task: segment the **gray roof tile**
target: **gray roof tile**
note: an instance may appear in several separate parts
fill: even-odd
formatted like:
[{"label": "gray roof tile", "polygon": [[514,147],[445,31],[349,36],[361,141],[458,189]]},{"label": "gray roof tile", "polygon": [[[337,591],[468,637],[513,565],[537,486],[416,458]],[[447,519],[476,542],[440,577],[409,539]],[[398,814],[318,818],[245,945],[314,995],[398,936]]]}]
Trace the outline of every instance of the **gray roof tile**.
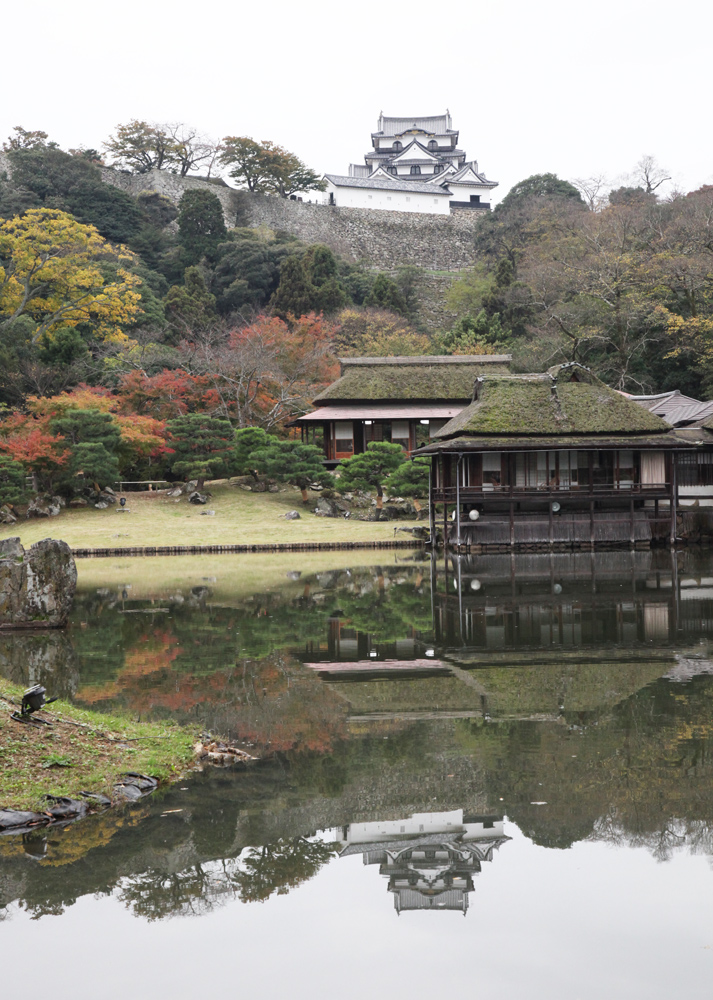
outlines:
[{"label": "gray roof tile", "polygon": [[411,193],[422,193],[432,195],[441,195],[450,197],[450,193],[447,188],[440,189],[435,185],[419,181],[409,181],[396,178],[392,179],[382,176],[364,178],[325,174],[325,178],[330,181],[336,186],[369,189],[401,191]]}]

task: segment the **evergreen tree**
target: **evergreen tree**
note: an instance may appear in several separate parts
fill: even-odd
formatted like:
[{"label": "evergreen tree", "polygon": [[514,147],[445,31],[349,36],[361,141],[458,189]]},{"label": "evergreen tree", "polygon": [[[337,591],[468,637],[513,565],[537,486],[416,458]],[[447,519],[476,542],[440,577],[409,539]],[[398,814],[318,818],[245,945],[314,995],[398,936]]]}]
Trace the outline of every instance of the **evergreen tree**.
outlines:
[{"label": "evergreen tree", "polygon": [[0,453],[0,506],[7,504],[12,505],[23,502],[27,494],[24,468],[20,462],[14,461],[11,457]]},{"label": "evergreen tree", "polygon": [[249,457],[250,462],[255,464],[263,474],[280,482],[292,484],[301,490],[303,502],[308,503],[307,487],[316,482],[324,486],[332,486],[334,481],[332,475],[324,468],[322,451],[318,447],[291,440],[272,439],[271,443],[252,452]]},{"label": "evergreen tree", "polygon": [[82,483],[79,477],[83,477],[84,481],[106,486],[117,481],[119,472],[117,452],[121,441],[120,431],[111,414],[93,409],[80,410],[68,410],[64,415],[51,421],[51,432],[63,435],[65,447],[69,447],[71,453],[69,461],[62,471],[61,488],[70,492]]},{"label": "evergreen tree", "polygon": [[271,303],[273,312],[285,321],[289,313],[298,318],[316,309],[318,302],[318,291],[309,279],[303,261],[295,255],[284,258],[280,268],[280,281]]},{"label": "evergreen tree", "polygon": [[252,453],[269,447],[278,441],[276,437],[267,433],[262,427],[247,427],[235,431],[235,447],[234,458],[235,474],[240,475],[250,474],[257,481],[259,471],[252,457]]},{"label": "evergreen tree", "polygon": [[494,214],[498,216],[505,215],[518,205],[532,199],[542,199],[547,198],[564,199],[580,204],[582,208],[586,207],[580,192],[574,185],[552,173],[545,173],[533,175],[515,184],[494,210]]},{"label": "evergreen tree", "polygon": [[218,246],[226,240],[228,235],[224,220],[222,206],[216,195],[209,191],[201,190],[190,190],[183,195],[179,204],[178,225],[178,238],[182,251],[182,257],[187,267],[198,263],[205,257],[212,263],[215,259]]},{"label": "evergreen tree", "polygon": [[386,273],[380,273],[375,280],[370,292],[364,301],[364,305],[379,307],[404,315],[408,315],[408,306],[396,283]]},{"label": "evergreen tree", "polygon": [[305,270],[312,284],[318,288],[330,280],[338,276],[337,260],[333,252],[326,246],[319,244],[312,244],[305,253],[303,259]]},{"label": "evergreen tree", "polygon": [[216,317],[215,298],[207,289],[203,275],[199,267],[186,268],[183,286],[172,286],[164,300],[164,308],[166,317],[172,332],[173,339],[177,341],[187,336],[193,331],[206,326]]},{"label": "evergreen tree", "polygon": [[[15,201],[15,211],[8,213],[13,215],[30,208],[44,206],[69,212],[80,222],[95,226],[102,236],[114,243],[128,243],[142,226],[142,215],[136,200],[121,190],[103,182],[98,166],[83,156],[72,155],[52,146],[18,148],[8,154],[12,167],[12,176],[2,200]],[[0,214],[6,214],[7,209],[4,203],[0,206]]]},{"label": "evergreen tree", "polygon": [[383,489],[388,477],[403,463],[404,452],[400,445],[384,442],[370,442],[365,451],[339,463],[340,489],[347,490],[359,489],[364,490],[377,489],[377,510],[383,509]]},{"label": "evergreen tree", "polygon": [[171,469],[175,475],[184,476],[186,480],[197,480],[198,489],[202,488],[206,478],[223,476],[229,473],[234,458],[235,438],[232,426],[228,420],[194,412],[168,421],[167,428],[172,438],[171,445],[175,453]]},{"label": "evergreen tree", "polygon": [[290,251],[285,247],[274,248],[255,238],[234,238],[218,246],[212,288],[216,296],[219,312],[226,314],[250,304],[257,309],[265,306],[278,286],[280,272],[279,265],[282,258]]},{"label": "evergreen tree", "polygon": [[446,354],[486,354],[504,350],[509,346],[507,332],[503,329],[499,314],[489,317],[483,307],[475,317],[468,315],[457,320],[451,330],[438,338],[439,350]]},{"label": "evergreen tree", "polygon": [[109,452],[103,444],[98,442],[80,442],[72,450],[72,456],[70,464],[72,479],[66,478],[62,485],[76,487],[79,483],[79,477],[83,477],[84,482],[103,486],[114,485],[119,477],[119,466],[117,456]]},{"label": "evergreen tree", "polygon": [[316,304],[316,308],[321,312],[326,314],[333,313],[343,308],[348,303],[348,296],[336,277],[332,277],[317,289]]},{"label": "evergreen tree", "polygon": [[418,499],[428,497],[429,485],[429,479],[430,459],[423,457],[417,457],[412,460],[404,462],[388,477],[387,484],[390,494],[412,499],[418,513],[422,510]]}]

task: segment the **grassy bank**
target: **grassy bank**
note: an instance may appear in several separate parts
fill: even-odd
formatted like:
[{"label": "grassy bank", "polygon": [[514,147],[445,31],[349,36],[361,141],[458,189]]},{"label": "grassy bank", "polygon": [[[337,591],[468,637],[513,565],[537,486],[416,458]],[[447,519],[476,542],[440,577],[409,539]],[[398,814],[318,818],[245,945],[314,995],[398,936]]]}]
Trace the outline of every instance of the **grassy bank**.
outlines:
[{"label": "grassy bank", "polygon": [[23,689],[0,678],[0,807],[37,809],[43,794],[76,796],[82,790],[110,795],[115,779],[126,770],[149,774],[164,781],[176,778],[192,763],[195,731],[163,722],[143,722],[81,709],[67,702],[57,701],[38,716],[52,722],[52,727],[27,725],[11,720],[10,715],[20,705]]},{"label": "grassy bank", "polygon": [[[319,517],[311,513],[319,494],[312,494],[310,505],[303,507],[299,490],[287,488],[278,493],[253,493],[224,482],[206,485],[212,496],[207,506],[193,506],[184,496],[177,500],[159,492],[126,492],[127,510],[117,514],[117,507],[99,511],[93,507],[64,510],[55,518],[25,521],[21,519],[14,525],[1,527],[0,538],[19,536],[26,546],[48,536],[62,539],[75,548],[127,547],[142,546],[256,544],[287,542],[303,543],[389,540],[394,538],[394,524]],[[286,521],[284,515],[293,508],[301,512],[300,520]],[[215,511],[214,517],[204,512]]]}]

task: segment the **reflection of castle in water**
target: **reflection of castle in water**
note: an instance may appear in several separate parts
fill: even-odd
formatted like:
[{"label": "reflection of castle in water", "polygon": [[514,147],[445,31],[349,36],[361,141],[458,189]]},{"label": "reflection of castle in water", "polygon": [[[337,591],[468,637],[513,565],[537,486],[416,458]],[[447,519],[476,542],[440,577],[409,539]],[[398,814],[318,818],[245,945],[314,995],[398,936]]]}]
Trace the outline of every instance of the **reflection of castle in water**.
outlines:
[{"label": "reflection of castle in water", "polygon": [[379,864],[380,874],[388,879],[388,891],[394,894],[394,905],[397,913],[414,910],[455,910],[466,914],[469,903],[469,893],[474,890],[473,876],[480,874],[482,863],[493,859],[494,851],[511,838],[504,835],[502,816],[464,816],[463,809],[447,812],[414,814],[406,819],[351,824],[344,828],[343,837],[346,844],[340,853],[341,857],[362,853],[365,866]]}]

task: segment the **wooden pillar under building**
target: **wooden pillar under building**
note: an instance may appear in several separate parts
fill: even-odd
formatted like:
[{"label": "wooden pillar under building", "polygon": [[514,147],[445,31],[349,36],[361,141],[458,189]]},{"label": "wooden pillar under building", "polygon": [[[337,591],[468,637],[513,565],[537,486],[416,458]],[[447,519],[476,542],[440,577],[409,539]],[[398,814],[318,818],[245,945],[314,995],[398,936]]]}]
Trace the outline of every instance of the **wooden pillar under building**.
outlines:
[{"label": "wooden pillar under building", "polygon": [[445,486],[444,489],[443,516],[444,544],[444,553],[446,553],[448,548],[448,536],[447,513],[447,503],[445,497]]},{"label": "wooden pillar under building", "polygon": [[671,516],[670,527],[670,545],[673,547],[676,543],[676,536],[677,496],[677,465],[675,452],[671,457],[671,488],[670,511]]},{"label": "wooden pillar under building", "polygon": [[434,468],[433,467],[434,459],[429,465],[429,525],[430,539],[432,550],[436,548],[435,503],[433,496],[434,492],[433,475]]},{"label": "wooden pillar under building", "polygon": [[590,512],[590,545],[593,550],[595,542],[594,525],[594,501],[590,500],[589,506]]},{"label": "wooden pillar under building", "polygon": [[510,539],[510,545],[514,547],[515,539],[514,514],[514,502],[515,501],[511,500],[509,506]]},{"label": "wooden pillar under building", "polygon": [[630,496],[630,545],[633,547],[635,544],[635,532],[634,509],[634,499],[633,492]]},{"label": "wooden pillar under building", "polygon": [[457,457],[456,468],[456,539],[458,550],[460,550],[461,538],[460,509],[460,485],[461,465],[462,455],[459,453]]}]

